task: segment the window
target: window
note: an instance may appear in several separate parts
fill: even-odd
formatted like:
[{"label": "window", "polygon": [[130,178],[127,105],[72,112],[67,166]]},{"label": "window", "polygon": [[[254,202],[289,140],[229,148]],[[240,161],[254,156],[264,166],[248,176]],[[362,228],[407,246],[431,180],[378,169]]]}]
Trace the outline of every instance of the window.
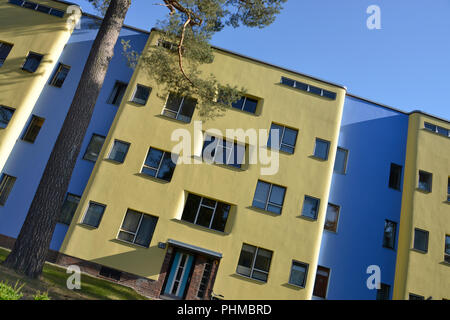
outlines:
[{"label": "window", "polygon": [[235,167],[240,169],[244,162],[245,152],[245,146],[240,144],[223,139],[206,135],[205,140],[203,147],[202,155],[203,159],[209,162],[214,162],[219,164],[223,164]]},{"label": "window", "polygon": [[3,65],[13,46],[13,45],[2,42],[0,42],[0,67]]},{"label": "window", "polygon": [[96,162],[97,160],[105,140],[105,137],[100,135],[94,134],[93,134],[90,141],[83,158],[85,160]]},{"label": "window", "polygon": [[376,300],[390,300],[390,286],[386,284],[382,283],[380,285],[380,289],[377,289],[377,295]]},{"label": "window", "polygon": [[391,162],[389,181],[389,188],[395,189],[396,190],[400,190],[401,184],[402,170],[402,166],[392,163]]},{"label": "window", "polygon": [[259,180],[257,184],[256,190],[254,196],[252,206],[268,211],[278,214],[281,214],[283,204],[286,190],[286,188],[281,186],[276,185],[264,182]]},{"label": "window", "polygon": [[337,173],[342,174],[346,174],[347,165],[348,157],[348,150],[338,147],[337,150],[334,168],[334,172]]},{"label": "window", "polygon": [[432,188],[432,174],[424,171],[419,171],[419,181],[418,188],[423,191],[430,192],[431,192]]},{"label": "window", "polygon": [[[298,130],[292,129],[279,125],[272,123],[269,135],[269,139],[267,145],[267,146],[276,150],[280,150],[288,153],[293,154],[295,148]],[[279,141],[276,141],[277,145],[272,145],[272,133],[276,134],[275,130],[278,131]]]},{"label": "window", "polygon": [[25,62],[22,67],[22,70],[27,71],[31,73],[34,73],[38,68],[44,56],[36,53],[30,52],[27,57]]},{"label": "window", "polygon": [[33,143],[36,139],[45,120],[45,119],[36,116],[32,116],[32,118],[27,128],[25,133],[22,138],[22,140]]},{"label": "window", "polygon": [[108,100],[108,103],[113,105],[118,106],[120,105],[127,87],[127,84],[122,82],[116,81],[113,89]]},{"label": "window", "polygon": [[396,233],[397,223],[394,222],[389,220],[385,220],[384,232],[383,241],[383,247],[387,248],[394,249],[395,245],[395,241]]},{"label": "window", "polygon": [[330,273],[330,269],[322,266],[318,266],[313,293],[313,295],[317,297],[323,298],[325,299],[327,295],[328,285]]},{"label": "window", "polygon": [[99,275],[104,277],[112,279],[117,281],[121,281],[120,280],[122,273],[122,272],[106,267],[102,266],[99,272]]},{"label": "window", "polygon": [[20,6],[24,8],[25,8],[38,11],[44,13],[52,15],[58,17],[62,18],[64,15],[64,11],[59,10],[43,5],[35,3],[30,1],[18,0],[9,0],[9,3]]},{"label": "window", "polygon": [[315,146],[314,155],[315,157],[323,160],[327,160],[328,158],[330,143],[331,142],[322,139],[316,138],[316,142]]},{"label": "window", "polygon": [[294,88],[298,90],[309,92],[312,94],[324,97],[333,100],[335,100],[337,95],[336,93],[310,85],[284,77],[281,77],[281,84],[289,86]]},{"label": "window", "polygon": [[450,235],[446,235],[445,238],[445,249],[444,260],[445,262],[450,263]]},{"label": "window", "polygon": [[50,85],[60,88],[61,88],[70,70],[70,67],[62,64],[60,63],[51,81],[50,80]]},{"label": "window", "polygon": [[424,125],[424,127],[425,129],[443,136],[450,137],[450,130],[433,124],[425,122]]},{"label": "window", "polygon": [[153,148],[150,148],[148,153],[143,167],[141,173],[160,179],[167,181],[171,181],[175,169],[176,163],[172,159],[172,154],[169,152],[167,152]]},{"label": "window", "polygon": [[240,255],[236,272],[239,274],[258,280],[262,281],[267,282],[270,267],[272,256],[272,251],[245,244],[244,243]]},{"label": "window", "polygon": [[427,231],[415,228],[414,237],[414,249],[418,250],[425,253],[428,251],[428,244],[429,232]]},{"label": "window", "polygon": [[424,296],[422,296],[410,293],[409,296],[409,300],[425,300]]},{"label": "window", "polygon": [[131,243],[146,247],[149,247],[152,238],[157,224],[158,218],[150,215],[145,214],[132,210],[128,209],[118,235],[118,239]]},{"label": "window", "polygon": [[0,206],[4,206],[16,180],[16,177],[11,176],[6,174],[3,174],[0,181]]},{"label": "window", "polygon": [[303,263],[295,261],[292,261],[291,272],[290,271],[289,284],[290,284],[301,287],[305,287],[307,277],[308,265],[308,264]]},{"label": "window", "polygon": [[182,121],[188,123],[191,121],[196,104],[197,103],[195,99],[188,97],[182,97],[177,95],[173,93],[170,93],[166,104],[163,109],[162,114],[167,117]]},{"label": "window", "polygon": [[75,213],[81,198],[80,196],[75,195],[68,193],[64,202],[60,216],[58,222],[63,224],[70,225],[70,224]]},{"label": "window", "polygon": [[305,196],[302,211],[302,216],[312,219],[317,219],[318,212],[319,210],[320,200],[309,196]]},{"label": "window", "polygon": [[134,96],[133,94],[132,102],[134,102],[141,105],[145,105],[146,104],[150,94],[151,90],[151,88],[144,86],[138,84],[135,91]]},{"label": "window", "polygon": [[0,105],[0,129],[2,129],[6,128],[10,121],[13,115],[15,110],[11,108],[4,106]]},{"label": "window", "polygon": [[113,146],[109,155],[109,159],[120,163],[123,163],[127,154],[130,144],[128,143],[117,140],[115,140]]},{"label": "window", "polygon": [[340,207],[329,203],[327,207],[326,219],[325,222],[324,229],[332,232],[336,232],[337,231],[338,219],[339,219]]},{"label": "window", "polygon": [[82,224],[83,224],[96,228],[98,227],[102,218],[104,211],[106,207],[105,205],[92,202],[90,202],[87,210],[83,218]]},{"label": "window", "polygon": [[199,287],[197,294],[197,297],[201,299],[202,299],[205,297],[206,291],[209,281],[212,269],[212,263],[213,262],[209,261],[204,264],[204,268],[202,277],[200,282]]},{"label": "window", "polygon": [[254,114],[255,114],[257,108],[258,102],[258,100],[243,96],[242,98],[237,101],[231,104],[233,108],[248,112]]},{"label": "window", "polygon": [[203,197],[192,194],[188,194],[187,200],[182,215],[181,220],[182,220],[214,230],[224,232],[230,209],[230,205]]}]

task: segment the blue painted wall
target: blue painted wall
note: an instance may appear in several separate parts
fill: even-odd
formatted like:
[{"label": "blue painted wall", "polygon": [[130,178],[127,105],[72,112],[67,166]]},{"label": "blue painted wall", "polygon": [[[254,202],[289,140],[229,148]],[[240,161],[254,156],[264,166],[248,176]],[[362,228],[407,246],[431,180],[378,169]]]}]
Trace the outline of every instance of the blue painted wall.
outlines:
[{"label": "blue painted wall", "polygon": [[[319,265],[331,268],[327,299],[376,299],[376,290],[368,290],[366,283],[369,276],[366,272],[368,265],[378,265],[381,269],[381,282],[391,286],[391,299],[394,279],[397,243],[394,250],[383,247],[384,224],[386,219],[399,223],[402,192],[388,187],[391,162],[404,167],[408,126],[408,115],[352,97],[347,96],[345,104],[339,140],[339,146],[349,151],[346,175],[334,173],[330,192],[329,203],[341,206],[337,233],[324,230],[319,259]],[[397,226],[396,242],[398,235],[398,224]]]},{"label": "blue painted wall", "polygon": [[[72,67],[61,89],[46,84],[33,110],[32,114],[46,119],[36,140],[33,144],[18,139],[2,172],[18,177],[6,203],[0,210],[0,233],[10,237],[17,238],[39,183],[52,149],[71,103],[90,50],[100,25],[97,21],[89,17],[83,16],[81,23],[81,28],[74,31],[62,53],[58,62]],[[114,57],[111,62],[101,91],[76,164],[69,187],[68,192],[81,196],[94,166],[93,162],[82,159],[93,133],[106,136],[113,121],[118,107],[107,103],[116,81],[128,83],[134,71],[126,65],[126,59],[122,54],[121,39],[129,40],[134,50],[141,52],[148,40],[148,34],[127,28],[123,28],[116,46]],[[69,226],[61,224],[57,224],[50,248],[58,251]]]}]

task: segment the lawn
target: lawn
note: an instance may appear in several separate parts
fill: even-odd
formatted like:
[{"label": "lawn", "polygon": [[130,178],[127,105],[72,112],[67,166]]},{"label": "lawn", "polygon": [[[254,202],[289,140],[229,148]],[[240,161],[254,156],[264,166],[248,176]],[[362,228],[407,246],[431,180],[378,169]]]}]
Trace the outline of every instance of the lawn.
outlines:
[{"label": "lawn", "polygon": [[83,274],[81,276],[81,290],[69,290],[66,286],[66,280],[70,275],[66,273],[66,269],[52,264],[46,263],[41,278],[35,280],[29,279],[10,270],[2,266],[1,264],[6,258],[9,253],[7,250],[0,248],[0,282],[6,281],[13,286],[18,280],[20,284],[26,283],[22,290],[23,295],[22,300],[31,300],[36,293],[48,292],[48,296],[53,300],[147,300],[147,298],[139,294],[133,289],[114,283],[104,280],[96,278]]}]

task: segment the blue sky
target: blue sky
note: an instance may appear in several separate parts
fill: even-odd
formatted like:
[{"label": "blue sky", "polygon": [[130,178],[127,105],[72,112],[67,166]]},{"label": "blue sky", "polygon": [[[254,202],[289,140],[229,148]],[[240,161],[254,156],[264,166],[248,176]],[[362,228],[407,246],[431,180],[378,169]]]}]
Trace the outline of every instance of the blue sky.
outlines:
[{"label": "blue sky", "polygon": [[[406,111],[421,110],[450,120],[450,103],[447,98],[450,88],[450,20],[448,16],[450,5],[450,0],[369,0],[288,0],[282,12],[271,26],[261,29],[255,29],[242,27],[238,29],[228,28],[217,34],[214,38],[212,44],[217,46],[336,83],[345,85],[350,93]],[[167,14],[167,9],[154,4],[160,0],[133,0],[125,22],[129,25],[148,30]],[[370,15],[365,12],[370,5],[378,5],[381,10],[381,30],[369,30],[366,25],[366,21]],[[86,0],[70,0],[80,5],[85,12],[97,14]]]}]

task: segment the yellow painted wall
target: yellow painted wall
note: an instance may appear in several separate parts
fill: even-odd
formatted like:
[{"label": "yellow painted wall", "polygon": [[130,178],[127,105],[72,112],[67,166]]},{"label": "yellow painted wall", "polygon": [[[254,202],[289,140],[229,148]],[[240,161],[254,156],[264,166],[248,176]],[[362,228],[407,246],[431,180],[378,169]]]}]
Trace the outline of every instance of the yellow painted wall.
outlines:
[{"label": "yellow painted wall", "polygon": [[[158,278],[166,251],[157,247],[158,243],[173,239],[223,254],[213,291],[229,299],[311,299],[330,186],[346,89],[337,87],[225,52],[215,51],[215,62],[204,67],[206,74],[214,73],[219,81],[246,88],[248,94],[261,98],[261,114],[257,116],[230,109],[223,117],[205,121],[203,129],[252,128],[269,130],[271,121],[299,129],[295,154],[280,154],[280,171],[274,176],[260,176],[260,165],[250,165],[247,170],[236,170],[218,165],[177,165],[171,183],[162,183],[139,175],[149,148],[153,147],[169,151],[178,143],[170,140],[173,129],[184,128],[193,133],[194,120],[200,120],[196,111],[189,125],[160,116],[165,101],[157,95],[158,87],[140,66],[135,71],[121,105],[60,251],[66,254],[155,280]],[[226,234],[209,230],[179,220],[184,206],[186,191],[232,204],[233,210],[228,220]],[[149,249],[127,244],[115,240],[128,208],[160,217]],[[236,269],[243,242],[274,251],[267,284],[236,275]],[[281,216],[261,212],[251,208],[258,179],[288,187]],[[293,89],[279,84],[282,75],[337,92],[337,99],[332,101]],[[310,264],[305,289],[297,289],[287,284],[293,259]],[[102,203],[107,206],[98,230],[80,224],[90,201]],[[305,194],[322,199],[317,221],[310,221],[299,217]],[[106,159],[114,139],[131,142],[124,164],[114,163]],[[137,83],[153,87],[152,93],[145,107],[128,102]],[[312,158],[316,136],[332,142],[328,161],[320,161]],[[148,45],[156,43],[155,31],[151,33]]]},{"label": "yellow painted wall", "polygon": [[[0,129],[0,171],[1,171],[16,141],[19,137],[46,82],[49,78],[62,51],[69,38],[72,31],[66,23],[69,15],[61,18],[11,4],[6,0],[0,0],[0,41],[14,45],[5,62],[0,68],[0,105],[4,105],[15,109],[14,114],[6,129]],[[35,73],[31,73],[21,70],[27,56],[30,51],[44,55],[42,62]],[[66,12],[68,5],[49,0],[38,0],[34,2],[52,7]]]},{"label": "yellow painted wall", "polygon": [[[410,116],[405,171],[404,190],[403,194],[399,236],[399,245],[394,290],[394,299],[407,299],[411,293],[435,299],[450,298],[450,265],[444,262],[445,235],[450,235],[450,206],[447,201],[447,186],[450,173],[450,138],[442,136],[424,129],[424,121],[450,129],[449,122],[439,120],[420,113],[414,113]],[[413,249],[414,233],[414,227],[429,231],[429,239],[428,254],[421,253]],[[432,187],[432,193],[426,193],[417,189],[419,176],[419,169],[433,174]]]}]

